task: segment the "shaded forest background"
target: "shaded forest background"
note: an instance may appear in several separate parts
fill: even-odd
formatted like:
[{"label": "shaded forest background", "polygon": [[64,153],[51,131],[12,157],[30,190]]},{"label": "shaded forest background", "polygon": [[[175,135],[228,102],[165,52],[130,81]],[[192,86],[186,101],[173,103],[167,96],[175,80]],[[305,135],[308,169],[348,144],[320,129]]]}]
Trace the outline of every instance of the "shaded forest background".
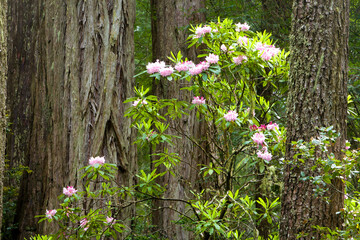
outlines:
[{"label": "shaded forest background", "polygon": [[[222,19],[230,18],[237,22],[246,22],[250,24],[253,31],[262,31],[272,32],[276,45],[289,50],[289,36],[291,28],[291,1],[283,0],[209,0],[196,12],[201,16],[193,22],[198,23],[205,21],[217,21],[218,17]],[[360,8],[360,0],[351,0],[350,13],[349,62],[350,68],[349,75],[348,90],[353,102],[349,105],[349,112],[347,125],[349,139],[360,136]],[[20,215],[22,222],[27,221],[19,205],[20,187],[23,173],[29,174],[36,168],[41,168],[42,166],[30,166],[23,162],[17,162],[7,161],[5,178],[2,234],[3,239],[13,239],[14,234],[19,230],[32,232],[33,228],[28,230],[26,224],[19,225]],[[155,56],[152,23],[152,8],[149,0],[136,0],[136,18],[134,29],[128,29],[134,32],[134,45],[125,46],[124,51],[135,51],[135,74],[142,72],[146,68],[146,64],[164,56]],[[150,171],[150,149],[136,150],[132,144],[133,152],[138,155],[138,166],[130,166],[134,169]],[[120,123],[111,122],[110,126],[106,119],[103,128],[103,133],[90,133],[96,136],[104,134],[108,136],[117,136],[112,126]],[[13,131],[12,124],[26,124],[26,122],[18,122],[10,117],[7,130],[9,141],[24,141],[24,139],[12,139],[13,134],[21,134]],[[135,79],[135,86],[145,85],[155,91],[152,79],[142,75]],[[110,141],[104,149],[106,153],[119,150],[119,146]],[[134,225],[134,232],[140,233],[145,227],[140,218]],[[61,61],[61,56],[57,56],[58,53],[50,49],[45,50],[56,61]],[[281,98],[276,101],[286,102],[287,87],[284,82]],[[285,116],[285,104],[277,109],[280,116]],[[126,98],[131,96],[132,85],[122,87],[127,89]],[[20,110],[26,113],[27,109],[22,109],[22,103],[16,103]],[[88,158],[96,150],[89,148],[87,154]],[[9,61],[16,59],[20,56],[9,55]],[[188,32],[190,24],[183,27],[184,33]],[[22,92],[16,94],[23,94],[28,97],[26,90],[22,88]],[[23,7],[24,11],[33,8],[29,5]],[[351,142],[354,148],[359,147],[357,142]],[[31,42],[31,39],[24,39],[24,44]],[[10,21],[19,21],[21,20],[9,17]],[[7,94],[11,97],[12,92],[9,88]],[[115,104],[113,108],[124,108]],[[51,16],[52,12],[47,12],[47,17]],[[187,11],[185,8],[182,14],[186,15]],[[38,103],[40,108],[45,103]],[[127,182],[126,175],[122,181]],[[80,126],[80,131],[86,131]],[[132,179],[127,183],[132,185]],[[148,228],[148,234],[153,234]],[[40,205],[37,209],[44,208]],[[145,210],[140,208],[140,213]],[[78,66],[66,66],[70,68]],[[80,136],[72,136],[76,139]],[[63,186],[59,182],[59,188]],[[95,146],[101,149],[102,146]],[[57,38],[54,34],[53,39]],[[165,56],[169,54],[164,52]],[[90,63],[95,65],[98,63]]]}]

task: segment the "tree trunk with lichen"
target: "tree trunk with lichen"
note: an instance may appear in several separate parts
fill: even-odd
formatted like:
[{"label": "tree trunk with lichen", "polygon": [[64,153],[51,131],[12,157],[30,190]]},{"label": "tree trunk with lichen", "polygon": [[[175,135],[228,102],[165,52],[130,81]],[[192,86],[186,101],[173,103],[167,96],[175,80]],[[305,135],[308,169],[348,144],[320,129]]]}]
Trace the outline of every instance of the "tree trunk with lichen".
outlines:
[{"label": "tree trunk with lichen", "polygon": [[[6,131],[7,126],[6,113],[6,90],[7,68],[7,15],[6,17],[7,9],[7,0],[0,0],[0,229],[2,228],[3,212],[3,189],[4,169],[5,153]],[[1,240],[1,234],[0,239]]]},{"label": "tree trunk with lichen", "polygon": [[[136,168],[136,148],[132,143],[136,137],[134,131],[130,127],[130,119],[123,117],[127,105],[122,102],[133,94],[134,53],[133,30],[135,15],[135,2],[130,0],[110,0],[106,1],[86,0],[59,1],[55,0],[10,1],[9,8],[9,20],[11,24],[9,31],[9,68],[13,70],[9,74],[8,91],[11,98],[8,103],[11,113],[14,135],[8,137],[8,152],[10,160],[23,163],[33,171],[24,174],[22,182],[15,221],[19,223],[18,229],[14,235],[14,239],[23,239],[35,233],[50,233],[55,226],[48,224],[37,224],[38,219],[34,219],[35,215],[44,214],[45,210],[59,207],[57,197],[61,193],[64,186],[71,185],[82,189],[80,168],[88,164],[88,159],[92,156],[105,156],[107,162],[114,163],[118,166],[117,183],[128,187],[134,184],[134,172]],[[127,219],[134,214],[135,209],[130,207],[121,212],[120,219]]]},{"label": "tree trunk with lichen", "polygon": [[[168,57],[172,51],[175,56],[180,50],[184,56],[191,60],[196,61],[197,50],[194,48],[187,49],[186,39],[189,33],[187,29],[191,23],[199,23],[205,21],[205,17],[201,10],[204,8],[204,1],[200,0],[173,0],[169,1],[161,0],[151,0],[152,20],[152,44],[153,60],[163,60],[169,64]],[[174,146],[166,146],[170,152],[178,153],[181,158],[181,163],[173,169],[177,177],[167,174],[158,181],[163,185],[167,185],[167,189],[164,198],[171,199],[180,199],[187,200],[190,194],[189,189],[200,189],[197,173],[193,170],[198,168],[198,164],[205,164],[206,160],[205,154],[196,147],[184,134],[195,138],[202,145],[204,140],[205,128],[196,118],[195,111],[189,116],[185,116],[180,120],[170,120],[170,134],[180,135],[183,139],[174,139]],[[171,201],[154,201],[153,223],[164,237],[171,239],[191,239],[191,234],[179,225],[174,223],[181,219],[181,214],[186,214],[188,206],[181,202]],[[153,85],[155,95],[161,98],[176,99],[184,101],[191,102],[193,95],[189,92],[179,90],[186,86],[190,83],[184,80],[175,82],[170,82],[163,78],[161,81],[155,80],[156,81]],[[160,168],[160,172],[166,169]]]},{"label": "tree trunk with lichen", "polygon": [[[314,1],[295,0],[293,11],[292,32],[290,39],[291,48],[290,69],[290,77],[288,103],[287,142],[286,153],[286,160],[292,160],[296,150],[291,147],[291,142],[302,139],[308,141],[318,136],[317,128],[333,126],[340,136],[331,150],[339,160],[342,156],[341,151],[345,147],[346,133],[347,95],[348,55],[349,7],[349,0],[338,0],[330,1],[326,0]],[[285,167],[284,176],[284,187],[282,197],[282,202],[280,234],[280,239],[284,240],[297,239],[297,235],[302,235],[301,239],[321,239],[321,233],[312,227],[316,225],[333,229],[337,228],[341,229],[343,220],[337,213],[344,207],[343,182],[339,179],[334,180],[324,196],[315,196],[314,191],[315,185],[308,180],[301,180],[301,174],[312,177],[322,173],[310,168],[316,164],[312,161],[306,161],[301,168],[290,164]],[[318,150],[315,154],[319,156],[324,155]],[[323,198],[328,196],[328,202]]]}]

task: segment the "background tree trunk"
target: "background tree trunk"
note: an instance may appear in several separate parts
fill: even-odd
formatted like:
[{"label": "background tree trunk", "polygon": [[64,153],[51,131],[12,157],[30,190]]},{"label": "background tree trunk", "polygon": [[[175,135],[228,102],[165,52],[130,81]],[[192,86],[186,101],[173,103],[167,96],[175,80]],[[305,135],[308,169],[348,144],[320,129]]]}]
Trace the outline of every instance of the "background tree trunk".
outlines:
[{"label": "background tree trunk", "polygon": [[261,0],[263,17],[262,20],[262,29],[273,34],[273,38],[281,40],[277,43],[283,48],[289,42],[288,38],[291,28],[291,11],[293,0]]},{"label": "background tree trunk", "polygon": [[[198,53],[195,48],[187,48],[186,40],[189,33],[187,30],[191,22],[192,24],[206,21],[202,10],[204,7],[205,2],[201,0],[151,0],[152,19],[152,42],[153,60],[159,59],[168,62],[167,57],[172,52],[176,55],[180,50],[185,57],[197,62],[196,57]],[[196,169],[198,169],[198,164],[205,163],[205,154],[196,148],[191,141],[182,135],[182,139],[176,139],[173,146],[166,146],[170,152],[177,152],[181,158],[181,163],[174,170],[176,177],[168,173],[160,180],[162,185],[167,185],[167,190],[163,198],[171,198],[188,200],[190,194],[189,189],[199,188],[198,185]],[[172,239],[191,239],[191,234],[179,225],[174,224],[173,221],[179,220],[181,216],[176,212],[187,213],[187,206],[183,203],[171,201],[154,201],[153,222],[165,237]],[[189,84],[186,80],[171,82],[167,80],[162,80],[153,84],[155,94],[161,98],[174,98],[184,101],[191,102],[193,95],[189,92],[179,90]],[[204,126],[196,119],[195,110],[191,115],[180,120],[170,122],[171,133],[178,135],[180,131],[199,140],[203,137],[206,131]],[[166,169],[160,169],[161,172]]]},{"label": "background tree trunk", "polygon": [[[293,13],[291,41],[290,80],[288,103],[288,114],[286,159],[291,160],[296,152],[289,143],[302,139],[306,141],[318,136],[317,128],[332,126],[340,135],[331,151],[341,160],[341,149],[345,149],[346,131],[347,94],[349,13],[349,0],[341,0],[329,1],[325,0],[311,1],[295,0]],[[321,239],[320,233],[315,231],[312,226],[317,225],[333,229],[342,227],[342,219],[336,214],[343,206],[344,197],[343,193],[344,187],[340,180],[334,180],[331,187],[324,196],[314,196],[313,190],[315,186],[309,181],[300,180],[300,173],[304,172],[306,176],[314,176],[322,174],[317,171],[310,171],[315,162],[307,161],[301,168],[289,164],[285,169],[284,184],[282,199],[280,238],[284,240],[295,239],[297,234],[309,234],[300,239]],[[323,197],[329,197],[329,203],[326,203]],[[321,156],[321,152],[317,152],[317,156]]]},{"label": "background tree trunk", "polygon": [[[6,90],[7,68],[7,14],[6,16],[7,10],[7,0],[0,0],[0,230],[2,226],[3,212],[3,201],[4,171],[5,149],[7,123],[6,118]],[[0,239],[1,240],[1,234]]]},{"label": "background tree trunk", "polygon": [[[9,136],[8,149],[10,160],[24,162],[33,172],[24,174],[19,197],[17,215],[15,221],[19,223],[19,228],[16,234],[16,239],[22,239],[34,233],[50,233],[53,227],[46,224],[38,225],[34,215],[44,214],[45,210],[59,207],[57,198],[65,185],[73,185],[77,188],[82,188],[80,168],[88,163],[90,156],[105,156],[107,162],[116,163],[118,167],[117,183],[128,186],[134,184],[134,172],[136,168],[136,148],[132,143],[136,136],[130,127],[130,119],[123,117],[126,106],[123,101],[132,95],[133,89],[134,54],[133,27],[135,16],[135,1],[110,0],[106,1],[86,0],[75,1],[39,0],[11,1],[9,8],[11,26],[10,31],[10,55],[9,68],[13,70],[9,75],[9,85],[8,90],[12,100],[9,104],[14,132],[20,132],[20,145],[16,136]],[[134,214],[135,208],[127,208],[120,216],[124,219]]]}]

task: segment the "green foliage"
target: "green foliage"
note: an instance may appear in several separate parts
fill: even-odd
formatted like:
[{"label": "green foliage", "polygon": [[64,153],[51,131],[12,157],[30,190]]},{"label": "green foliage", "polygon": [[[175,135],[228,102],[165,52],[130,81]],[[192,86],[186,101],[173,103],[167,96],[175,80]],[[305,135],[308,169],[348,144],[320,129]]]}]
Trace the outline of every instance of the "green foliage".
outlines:
[{"label": "green foliage", "polygon": [[54,221],[58,224],[59,230],[51,236],[55,239],[92,239],[90,238],[101,239],[104,237],[112,237],[116,239],[118,233],[123,233],[126,227],[120,220],[115,219],[120,212],[122,206],[114,205],[112,202],[115,196],[121,199],[126,198],[126,194],[131,194],[132,189],[127,189],[123,187],[113,187],[111,183],[114,179],[114,175],[117,169],[116,164],[97,164],[83,167],[84,173],[82,177],[85,181],[85,191],[77,192],[70,196],[62,195],[58,198],[64,203],[60,204],[61,208],[57,209],[54,214],[50,214],[35,216],[40,218],[39,223],[46,220],[50,223]]},{"label": "green foliage", "polygon": [[9,161],[5,159],[4,189],[3,187],[3,206],[2,231],[1,229],[2,238],[7,239],[11,238],[12,231],[18,227],[16,223],[14,223],[14,219],[16,212],[16,204],[19,195],[20,181],[24,172],[31,173],[32,171],[27,167],[20,164],[11,168]]},{"label": "green foliage", "polygon": [[[136,19],[134,29],[135,54],[135,73],[138,74],[145,69],[145,63],[152,61],[152,51],[151,20],[150,1],[146,0],[136,0]],[[145,77],[135,78],[138,84],[140,82],[147,87],[151,88],[152,83],[151,79]]]},{"label": "green foliage", "polygon": [[[260,173],[273,174],[273,168],[267,168],[268,163],[254,156],[257,150],[282,154],[285,132],[284,127],[267,130],[265,126],[261,129],[267,140],[263,147],[254,145],[251,139],[257,131],[249,130],[249,126],[270,121],[276,114],[273,110],[274,104],[258,94],[258,86],[270,86],[277,90],[280,83],[287,80],[287,66],[286,58],[289,54],[283,50],[268,59],[262,57],[263,52],[256,49],[260,46],[269,46],[273,44],[269,33],[241,32],[236,31],[232,20],[227,19],[207,25],[214,31],[199,37],[195,33],[200,26],[190,28],[193,33],[189,38],[189,46],[201,46],[206,49],[199,57],[207,57],[210,53],[219,56],[219,62],[212,64],[199,74],[193,74],[189,71],[176,72],[163,78],[158,71],[149,76],[158,80],[165,79],[171,84],[184,80],[189,83],[181,91],[190,91],[196,96],[204,96],[206,103],[196,104],[173,99],[161,99],[150,94],[148,89],[141,87],[135,89],[136,97],[130,98],[125,102],[133,102],[133,106],[127,110],[126,116],[133,118],[133,127],[137,128],[139,137],[135,142],[142,147],[149,146],[158,153],[152,155],[153,166],[157,167],[161,165],[175,177],[181,177],[178,172],[171,170],[182,160],[178,154],[169,152],[166,146],[159,150],[159,143],[174,144],[173,140],[179,137],[190,139],[196,147],[202,149],[199,140],[180,131],[168,133],[172,121],[183,118],[195,112],[198,120],[207,123],[213,135],[209,136],[210,150],[204,151],[210,160],[209,164],[203,164],[199,169],[201,181],[208,184],[206,191],[199,192],[194,186],[191,190],[194,199],[184,200],[190,213],[184,213],[179,222],[199,236],[208,234],[216,238],[229,238],[240,239],[244,236],[257,238],[257,221],[265,219],[275,226],[274,231],[278,226],[278,197],[271,201],[269,198],[252,200],[256,191],[254,184],[256,166],[260,165]],[[154,181],[166,173],[154,169],[147,174],[143,169],[138,176],[140,184],[137,190],[147,198],[161,198],[166,186],[161,186]],[[168,58],[175,64],[182,64],[186,61],[180,52]],[[241,64],[234,63],[234,58],[245,55],[247,59]],[[236,119],[230,120],[226,116],[231,111],[238,113]],[[278,167],[281,163],[279,157],[273,157],[272,164]],[[238,40],[247,36],[247,45]],[[256,200],[261,205],[262,209],[255,209]],[[233,51],[222,51],[223,46]]]},{"label": "green foliage", "polygon": [[29,240],[53,240],[54,238],[50,236],[44,235],[38,235],[40,234],[37,235],[32,237],[31,236]]}]

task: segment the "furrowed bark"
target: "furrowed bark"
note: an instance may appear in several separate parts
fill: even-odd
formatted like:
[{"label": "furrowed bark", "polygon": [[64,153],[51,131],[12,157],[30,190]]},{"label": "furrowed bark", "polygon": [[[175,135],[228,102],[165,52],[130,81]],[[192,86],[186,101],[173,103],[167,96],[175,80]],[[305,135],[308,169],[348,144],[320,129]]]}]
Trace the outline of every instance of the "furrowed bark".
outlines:
[{"label": "furrowed bark", "polygon": [[[6,16],[7,10],[7,0],[0,0],[0,229],[2,228],[3,214],[3,200],[4,178],[5,152],[6,132],[7,127],[6,98],[6,91],[7,69],[8,71],[7,64],[7,14]],[[1,234],[0,239],[1,240]]]},{"label": "furrowed bark", "polygon": [[[293,11],[291,42],[290,77],[288,103],[288,114],[286,160],[292,160],[296,151],[291,146],[291,142],[301,139],[307,141],[318,136],[317,128],[333,126],[340,136],[331,150],[339,160],[342,156],[341,151],[345,147],[346,133],[348,54],[349,0],[340,0],[330,1],[326,0],[314,1],[295,0]],[[342,227],[342,218],[337,214],[344,205],[343,184],[340,179],[333,180],[332,185],[324,196],[315,196],[313,190],[315,186],[309,181],[300,180],[302,171],[307,176],[315,176],[322,173],[318,171],[312,171],[311,168],[315,163],[308,160],[301,169],[290,164],[285,167],[284,186],[282,201],[280,239],[296,239],[297,234],[304,235],[299,239],[321,239],[322,234],[311,227],[317,225],[333,229]],[[323,197],[329,197],[329,204],[325,201]],[[317,151],[317,156],[324,156],[321,152]]]},{"label": "furrowed bark", "polygon": [[[38,219],[34,219],[35,215],[44,214],[45,210],[59,207],[57,197],[61,193],[64,186],[71,185],[81,189],[82,185],[80,168],[88,163],[90,156],[105,156],[107,162],[114,163],[118,166],[117,183],[128,187],[134,184],[134,173],[136,169],[136,148],[132,143],[136,137],[134,131],[130,127],[130,119],[123,117],[127,105],[122,102],[132,95],[133,87],[134,56],[133,29],[135,14],[135,1],[110,0],[106,1],[85,0],[75,1],[40,0],[28,1],[11,1],[9,8],[12,23],[18,26],[10,28],[10,55],[16,57],[8,63],[13,70],[9,77],[8,95],[14,95],[14,102],[10,101],[11,119],[15,120],[14,131],[21,133],[20,142],[10,136],[8,140],[8,150],[14,161],[24,162],[32,172],[24,175],[19,198],[17,215],[15,221],[19,223],[19,228],[15,235],[18,240],[36,233],[50,233],[54,227],[47,224],[37,224]],[[135,209],[130,207],[120,214],[122,221],[133,216]],[[22,91],[27,91],[25,96],[20,95]],[[24,111],[18,111],[17,106],[21,107]],[[119,199],[118,205],[123,201]]]},{"label": "furrowed bark", "polygon": [[[159,59],[169,63],[167,56],[172,52],[176,55],[180,51],[187,58],[197,62],[196,55],[197,53],[195,48],[187,49],[186,39],[189,33],[187,29],[191,23],[205,22],[205,15],[200,11],[204,6],[204,1],[200,0],[188,0],[184,1],[176,0],[167,1],[163,0],[151,0],[152,18],[152,42],[153,60]],[[182,139],[174,139],[174,146],[166,146],[170,152],[177,152],[181,158],[181,163],[173,169],[177,177],[167,174],[159,180],[162,185],[167,185],[167,190],[163,198],[188,199],[190,195],[189,189],[200,188],[197,179],[197,173],[193,170],[198,167],[198,164],[204,164],[206,161],[204,153],[193,144],[190,140],[181,134]],[[179,225],[172,222],[177,221],[182,217],[176,211],[180,212],[185,214],[188,210],[188,206],[181,202],[159,201],[154,201],[153,223],[164,236],[170,239],[191,239],[191,234]],[[182,132],[198,140],[203,138],[206,131],[204,124],[199,124],[194,111],[191,115],[179,120],[171,121],[169,134],[178,135]],[[154,93],[161,98],[175,98],[184,101],[191,102],[192,98],[192,93],[179,90],[190,83],[184,81],[170,82],[167,80],[155,81],[154,88]],[[164,171],[164,167],[160,167],[158,171]],[[163,149],[165,146],[161,146],[157,149]]]}]

